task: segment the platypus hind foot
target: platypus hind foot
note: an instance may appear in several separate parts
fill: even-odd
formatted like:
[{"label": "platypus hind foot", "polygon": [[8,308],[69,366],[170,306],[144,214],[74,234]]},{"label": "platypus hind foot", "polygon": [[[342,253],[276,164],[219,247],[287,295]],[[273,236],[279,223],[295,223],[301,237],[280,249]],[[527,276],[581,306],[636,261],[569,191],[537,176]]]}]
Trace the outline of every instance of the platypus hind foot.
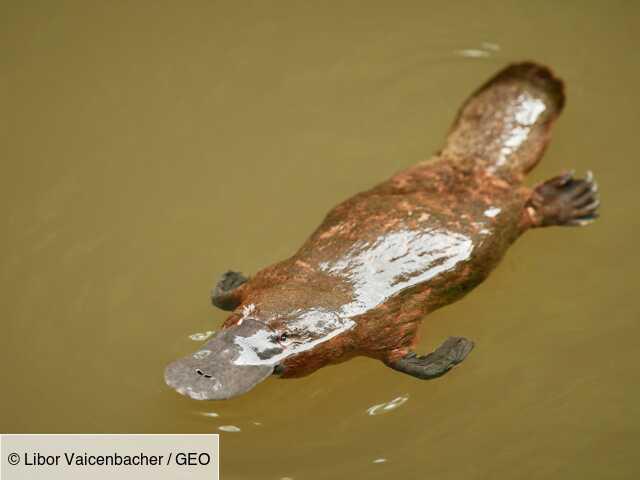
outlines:
[{"label": "platypus hind foot", "polygon": [[466,338],[460,337],[449,337],[444,343],[433,352],[423,356],[418,356],[413,352],[399,359],[385,362],[387,365],[396,370],[410,375],[420,379],[431,379],[439,377],[443,375],[456,365],[462,362],[474,347],[474,343]]},{"label": "platypus hind foot", "polygon": [[248,279],[239,272],[232,271],[228,271],[222,275],[222,276],[213,290],[211,296],[211,300],[213,305],[223,310],[232,311],[240,305],[242,301],[241,291],[239,287],[246,283]]},{"label": "platypus hind foot", "polygon": [[585,179],[575,179],[572,172],[568,172],[541,183],[534,190],[531,197],[527,203],[526,208],[531,226],[538,227],[558,225],[569,226],[583,226],[592,222],[598,217],[597,210],[600,204],[597,194],[597,185],[593,179],[592,173],[588,172]]}]

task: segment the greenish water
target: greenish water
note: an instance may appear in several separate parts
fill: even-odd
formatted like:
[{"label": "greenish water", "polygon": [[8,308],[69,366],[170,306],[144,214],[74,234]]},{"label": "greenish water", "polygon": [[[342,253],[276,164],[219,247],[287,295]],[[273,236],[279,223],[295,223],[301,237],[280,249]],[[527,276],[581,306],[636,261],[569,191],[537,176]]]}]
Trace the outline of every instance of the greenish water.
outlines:
[{"label": "greenish water", "polygon": [[[241,431],[221,433],[223,479],[431,478],[444,479],[632,479],[640,469],[640,388],[637,356],[640,331],[637,189],[640,64],[638,60],[640,4],[629,2],[197,2],[4,2],[0,8],[0,153],[0,214],[4,224],[0,241],[1,387],[0,432],[218,432],[221,426],[235,426]],[[163,365],[197,346],[189,335],[217,329],[226,315],[209,307],[208,292],[220,272],[230,268],[249,273],[292,254],[335,203],[426,157],[439,147],[456,111],[468,94],[507,62],[529,59],[549,64],[567,83],[568,105],[555,130],[552,145],[531,179],[533,183],[569,168],[595,171],[603,201],[602,218],[590,228],[536,230],[521,238],[489,280],[462,301],[435,313],[423,322],[421,350],[430,350],[450,334],[474,338],[478,347],[456,371],[434,382],[420,382],[367,359],[357,359],[298,380],[268,380],[249,394],[227,402],[198,403],[178,395],[163,384]],[[392,409],[367,409],[398,398]]]}]

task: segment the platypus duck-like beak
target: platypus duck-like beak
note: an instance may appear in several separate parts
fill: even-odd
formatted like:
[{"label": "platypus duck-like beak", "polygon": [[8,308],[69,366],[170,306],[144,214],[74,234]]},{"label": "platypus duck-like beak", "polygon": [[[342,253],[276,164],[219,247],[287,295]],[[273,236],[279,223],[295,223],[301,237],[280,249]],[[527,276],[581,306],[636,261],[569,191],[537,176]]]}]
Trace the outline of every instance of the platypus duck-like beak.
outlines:
[{"label": "platypus duck-like beak", "polygon": [[196,400],[217,400],[226,399],[245,393],[272,374],[277,364],[278,354],[282,353],[282,348],[271,340],[272,333],[263,323],[245,318],[242,323],[220,331],[198,351],[168,365],[165,371],[165,382],[180,393]]}]

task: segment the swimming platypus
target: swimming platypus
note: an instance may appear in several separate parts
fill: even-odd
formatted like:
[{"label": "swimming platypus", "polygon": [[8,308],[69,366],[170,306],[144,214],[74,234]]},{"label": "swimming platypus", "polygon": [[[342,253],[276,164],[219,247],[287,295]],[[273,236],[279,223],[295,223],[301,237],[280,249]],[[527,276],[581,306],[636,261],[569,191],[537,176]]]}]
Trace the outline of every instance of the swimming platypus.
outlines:
[{"label": "swimming platypus", "polygon": [[459,111],[441,151],[431,158],[401,172],[372,189],[356,195],[332,209],[318,228],[293,257],[268,267],[249,278],[232,271],[225,273],[212,293],[213,305],[233,312],[216,335],[198,351],[167,366],[164,378],[169,386],[194,399],[225,399],[244,393],[269,376],[300,377],[324,366],[361,355],[381,360],[386,366],[421,379],[438,378],[464,359],[474,346],[472,340],[452,336],[433,352],[422,356],[414,352],[420,322],[426,314],[457,300],[483,281],[518,237],[531,228],[550,226],[583,226],[595,220],[598,206],[597,189],[590,172],[583,180],[565,172],[531,189],[523,185],[524,176],[538,163],[550,138],[551,127],[565,105],[563,83],[547,68],[531,62],[508,65],[470,96]]}]

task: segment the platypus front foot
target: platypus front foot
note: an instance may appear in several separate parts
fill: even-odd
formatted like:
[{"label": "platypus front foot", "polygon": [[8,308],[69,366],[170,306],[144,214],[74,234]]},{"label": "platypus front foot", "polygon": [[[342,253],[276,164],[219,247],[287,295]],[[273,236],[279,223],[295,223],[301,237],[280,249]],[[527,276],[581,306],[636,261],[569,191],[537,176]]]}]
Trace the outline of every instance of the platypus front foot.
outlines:
[{"label": "platypus front foot", "polygon": [[248,281],[248,278],[244,276],[239,272],[232,271],[228,271],[222,275],[222,276],[211,293],[211,300],[213,305],[223,310],[232,311],[242,303],[242,297],[240,287]]},{"label": "platypus front foot", "polygon": [[439,377],[443,375],[456,365],[462,362],[474,347],[474,343],[472,341],[462,337],[450,337],[444,342],[433,352],[423,356],[419,356],[415,353],[411,352],[405,356],[398,359],[385,362],[388,366],[396,370],[410,375],[420,379],[431,379]]}]

